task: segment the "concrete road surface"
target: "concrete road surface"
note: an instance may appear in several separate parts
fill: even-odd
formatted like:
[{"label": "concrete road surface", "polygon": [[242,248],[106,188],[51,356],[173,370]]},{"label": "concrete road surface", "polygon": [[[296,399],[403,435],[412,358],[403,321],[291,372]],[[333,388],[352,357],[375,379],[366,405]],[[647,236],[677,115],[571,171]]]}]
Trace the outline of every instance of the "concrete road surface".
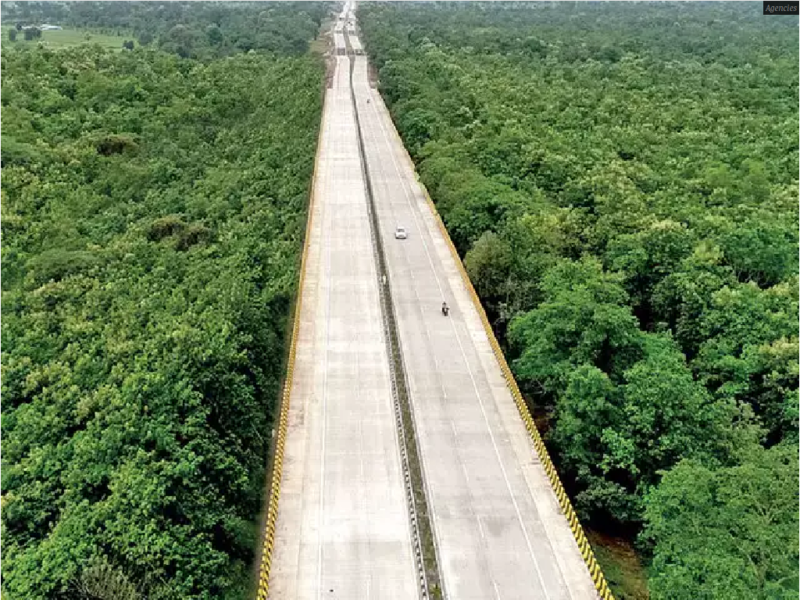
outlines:
[{"label": "concrete road surface", "polygon": [[[354,75],[355,96],[364,137],[366,158],[373,185],[413,407],[445,594],[451,600],[570,599],[597,598],[594,585],[521,419],[451,253],[442,236],[379,94],[368,86],[366,57],[356,57]],[[408,240],[394,240],[393,231],[398,224],[408,229]],[[450,317],[442,316],[440,308],[443,299],[450,305]]]},{"label": "concrete road surface", "polygon": [[302,292],[302,307],[276,535],[270,583],[270,598],[290,600],[343,599],[408,600],[419,596],[402,472],[370,229],[350,91],[348,58],[338,57],[333,88],[327,91],[315,189],[315,198],[306,276]]}]

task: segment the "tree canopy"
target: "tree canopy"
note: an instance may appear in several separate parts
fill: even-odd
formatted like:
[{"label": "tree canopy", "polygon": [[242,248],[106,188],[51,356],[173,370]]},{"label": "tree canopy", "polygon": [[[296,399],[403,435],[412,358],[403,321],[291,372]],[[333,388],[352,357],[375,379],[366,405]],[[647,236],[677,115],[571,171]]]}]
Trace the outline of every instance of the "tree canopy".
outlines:
[{"label": "tree canopy", "polygon": [[8,599],[97,598],[99,589],[113,589],[116,599],[244,598],[250,582],[273,412],[279,393],[289,313],[295,290],[321,107],[324,65],[317,58],[245,53],[205,63],[157,51],[109,52],[93,46],[57,51],[35,47],[3,50],[2,212],[3,360],[3,593]]},{"label": "tree canopy", "polygon": [[[583,519],[595,528],[632,537],[661,517],[669,525],[672,514],[659,508],[675,479],[671,469],[690,464],[722,478],[752,471],[751,455],[776,456],[764,448],[797,448],[798,392],[798,33],[795,21],[763,17],[758,3],[436,3],[366,3],[359,8],[366,49],[377,67],[380,88],[400,132],[463,260],[522,388],[546,427],[546,439]],[[674,568],[669,537],[659,529],[643,547],[658,566],[652,593],[659,598],[716,598],[698,570]],[[773,470],[787,513],[774,524],[787,555],[796,551],[797,479],[774,460],[758,460],[765,480]],[[757,578],[738,580],[755,597],[771,597],[798,568],[769,550]],[[750,518],[731,510],[730,520]],[[671,596],[671,585],[688,591]]]},{"label": "tree canopy", "polygon": [[190,2],[180,0],[168,2],[76,1],[61,2],[41,1],[3,2],[2,17],[4,21],[34,24],[44,22],[93,30],[131,32],[142,46],[154,46],[162,50],[185,57],[205,59],[230,55],[251,50],[280,52],[285,54],[300,55],[308,50],[310,40],[315,39],[323,20],[332,8],[332,2]]},{"label": "tree canopy", "polygon": [[665,475],[662,484],[651,492],[647,505],[647,527],[644,534],[656,545],[650,587],[653,600],[737,600],[798,598],[797,566],[798,558],[797,497],[798,466],[796,446],[782,445],[767,450],[757,449],[737,466],[714,470],[692,461],[682,462]]}]

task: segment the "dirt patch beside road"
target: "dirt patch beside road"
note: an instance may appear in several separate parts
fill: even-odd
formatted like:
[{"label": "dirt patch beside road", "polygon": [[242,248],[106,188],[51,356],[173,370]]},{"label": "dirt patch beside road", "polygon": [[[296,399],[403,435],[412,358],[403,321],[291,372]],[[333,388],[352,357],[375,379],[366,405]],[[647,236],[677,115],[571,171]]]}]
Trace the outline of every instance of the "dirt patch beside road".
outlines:
[{"label": "dirt patch beside road", "polygon": [[378,77],[378,72],[372,62],[368,62],[368,77],[369,83],[372,88],[377,88],[379,80]]}]

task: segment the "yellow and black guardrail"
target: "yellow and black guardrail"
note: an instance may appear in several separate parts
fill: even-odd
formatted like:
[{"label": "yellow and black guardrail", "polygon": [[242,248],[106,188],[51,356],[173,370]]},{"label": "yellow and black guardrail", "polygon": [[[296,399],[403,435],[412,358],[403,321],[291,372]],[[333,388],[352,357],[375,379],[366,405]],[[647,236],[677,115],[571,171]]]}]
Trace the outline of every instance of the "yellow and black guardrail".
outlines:
[{"label": "yellow and black guardrail", "polygon": [[400,145],[404,150],[405,155],[425,196],[427,202],[436,219],[437,224],[449,248],[466,287],[480,318],[491,346],[519,412],[565,516],[599,595],[602,600],[615,600],[613,595],[575,512],[568,496],[564,489],[550,456],[515,380],[492,329],[482,305],[436,207],[423,183],[419,179],[414,163],[393,125],[391,129]]}]

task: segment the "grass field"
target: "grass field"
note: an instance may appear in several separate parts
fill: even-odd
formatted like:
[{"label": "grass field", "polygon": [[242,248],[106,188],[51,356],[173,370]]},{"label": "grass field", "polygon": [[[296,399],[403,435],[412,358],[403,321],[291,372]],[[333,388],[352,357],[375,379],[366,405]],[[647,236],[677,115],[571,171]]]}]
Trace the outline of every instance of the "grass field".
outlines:
[{"label": "grass field", "polygon": [[134,38],[123,36],[101,34],[79,29],[66,28],[61,30],[42,31],[42,37],[31,41],[24,41],[24,32],[18,32],[17,42],[10,42],[8,35],[8,29],[3,30],[2,44],[7,47],[11,44],[35,44],[41,42],[53,48],[71,47],[83,44],[98,44],[106,48],[121,50],[123,41]]},{"label": "grass field", "polygon": [[320,32],[318,36],[315,40],[310,41],[309,48],[309,52],[312,54],[322,55],[330,49],[331,41],[331,32],[334,22],[332,19],[325,19],[320,26]]}]

